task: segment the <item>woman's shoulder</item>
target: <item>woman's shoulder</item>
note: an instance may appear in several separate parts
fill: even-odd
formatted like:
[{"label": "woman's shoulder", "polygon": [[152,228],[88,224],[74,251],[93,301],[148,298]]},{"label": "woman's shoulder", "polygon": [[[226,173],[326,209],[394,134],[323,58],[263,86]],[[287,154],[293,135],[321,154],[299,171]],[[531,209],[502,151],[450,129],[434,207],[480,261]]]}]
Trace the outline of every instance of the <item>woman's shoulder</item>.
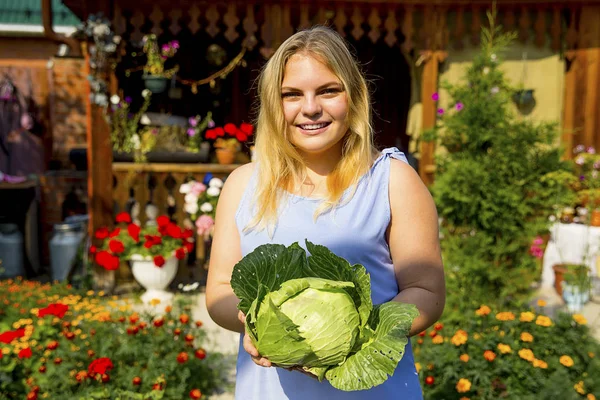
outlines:
[{"label": "woman's shoulder", "polygon": [[254,173],[256,167],[256,163],[248,163],[237,168],[229,174],[225,180],[225,183],[223,189],[223,194],[220,198],[226,198],[227,203],[233,208],[236,208],[240,201]]},{"label": "woman's shoulder", "polygon": [[257,164],[255,162],[251,162],[240,166],[237,168],[228,175],[226,182],[229,182],[239,184],[247,181],[251,178],[254,173]]}]

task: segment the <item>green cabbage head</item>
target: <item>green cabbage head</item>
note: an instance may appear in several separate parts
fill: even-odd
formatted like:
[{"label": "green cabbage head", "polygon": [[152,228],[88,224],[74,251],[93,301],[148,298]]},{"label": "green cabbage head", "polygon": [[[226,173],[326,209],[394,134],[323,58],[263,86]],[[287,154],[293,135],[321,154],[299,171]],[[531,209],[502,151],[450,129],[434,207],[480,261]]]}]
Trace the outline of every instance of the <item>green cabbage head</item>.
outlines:
[{"label": "green cabbage head", "polygon": [[404,352],[412,322],[418,313],[414,305],[392,302],[374,306],[371,301],[370,279],[363,265],[352,265],[323,246],[315,245],[307,241],[306,245],[310,255],[296,243],[288,247],[272,244],[260,246],[241,260],[234,268],[231,283],[233,290],[240,300],[238,308],[246,314],[246,329],[252,341],[262,356],[266,357],[275,365],[281,367],[299,367],[313,374],[320,380],[326,379],[336,388],[347,391],[368,389],[384,382],[394,371]]}]

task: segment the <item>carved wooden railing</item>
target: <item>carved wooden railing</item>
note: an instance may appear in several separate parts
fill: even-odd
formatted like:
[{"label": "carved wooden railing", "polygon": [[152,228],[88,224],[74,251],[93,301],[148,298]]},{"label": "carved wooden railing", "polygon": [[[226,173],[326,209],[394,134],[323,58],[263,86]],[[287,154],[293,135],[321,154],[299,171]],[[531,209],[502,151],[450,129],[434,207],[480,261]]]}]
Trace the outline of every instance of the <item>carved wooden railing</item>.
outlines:
[{"label": "carved wooden railing", "polygon": [[[179,192],[180,185],[191,180],[202,182],[208,172],[215,177],[223,179],[240,165],[201,164],[165,164],[143,163],[112,163],[113,183],[114,214],[123,211],[131,212],[133,218],[143,226],[153,217],[147,213],[148,205],[155,205],[159,215],[168,215],[180,226],[194,227],[184,209],[184,195]],[[196,241],[196,265],[204,265],[206,252],[204,238],[198,237]],[[119,271],[121,280],[131,280],[130,275],[125,271]],[[187,271],[180,271],[179,275],[184,275]]]}]

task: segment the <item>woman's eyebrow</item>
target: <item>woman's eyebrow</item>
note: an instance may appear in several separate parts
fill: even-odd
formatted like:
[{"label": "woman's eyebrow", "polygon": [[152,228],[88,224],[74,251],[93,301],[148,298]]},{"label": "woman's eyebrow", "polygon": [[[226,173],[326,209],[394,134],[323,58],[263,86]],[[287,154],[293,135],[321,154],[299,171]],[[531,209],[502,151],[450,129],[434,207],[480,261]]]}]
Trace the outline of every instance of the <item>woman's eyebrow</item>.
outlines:
[{"label": "woman's eyebrow", "polygon": [[[334,86],[341,87],[341,83],[334,81],[330,82],[329,82],[322,85],[317,88],[317,91],[325,88],[328,87]],[[302,90],[293,87],[285,86],[281,88],[282,91],[286,90],[291,91],[300,91]]]}]

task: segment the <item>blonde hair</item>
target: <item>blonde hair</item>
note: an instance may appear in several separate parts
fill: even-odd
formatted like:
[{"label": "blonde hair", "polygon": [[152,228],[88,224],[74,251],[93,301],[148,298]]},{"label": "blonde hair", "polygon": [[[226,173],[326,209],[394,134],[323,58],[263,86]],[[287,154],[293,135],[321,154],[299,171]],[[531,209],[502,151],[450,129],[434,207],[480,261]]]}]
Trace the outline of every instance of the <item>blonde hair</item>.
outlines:
[{"label": "blonde hair", "polygon": [[284,116],[281,94],[281,86],[286,65],[292,55],[302,53],[313,56],[323,63],[340,79],[348,100],[348,108],[347,121],[349,128],[343,139],[342,157],[335,168],[326,179],[328,195],[317,209],[315,218],[339,205],[345,190],[357,184],[360,177],[368,172],[373,161],[374,150],[372,133],[370,96],[365,78],[356,61],[350,52],[344,40],[337,32],[325,27],[318,26],[297,33],[288,38],[275,52],[261,72],[258,85],[258,93],[260,105],[258,114],[255,147],[259,165],[255,196],[256,214],[245,229],[257,227],[261,229],[276,225],[279,208],[283,195],[294,190],[294,185],[304,181],[306,174],[306,167],[301,156],[287,136],[287,126]]}]

